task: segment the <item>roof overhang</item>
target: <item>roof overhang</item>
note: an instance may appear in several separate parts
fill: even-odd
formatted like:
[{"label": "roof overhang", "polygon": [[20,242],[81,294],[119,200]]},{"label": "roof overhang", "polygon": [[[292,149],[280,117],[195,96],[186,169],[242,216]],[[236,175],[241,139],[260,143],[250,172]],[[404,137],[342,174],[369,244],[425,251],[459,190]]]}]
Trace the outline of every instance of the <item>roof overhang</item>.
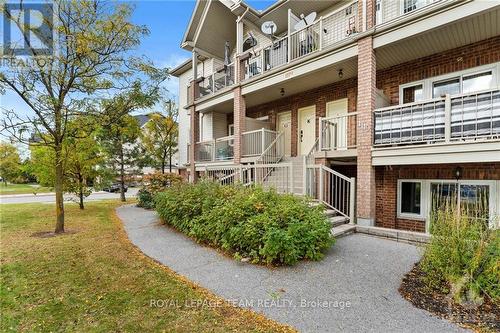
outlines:
[{"label": "roof overhang", "polygon": [[179,77],[179,76],[192,68],[192,59],[188,59],[182,63],[171,70],[170,73],[172,75],[175,77]]},{"label": "roof overhang", "polygon": [[187,29],[181,43],[181,48],[190,51],[196,50],[201,54],[207,57],[212,57],[222,59],[224,58],[224,53],[225,41],[229,41],[231,49],[236,46],[236,28],[235,24],[236,16],[232,13],[230,9],[235,3],[231,0],[198,0],[196,4]]}]

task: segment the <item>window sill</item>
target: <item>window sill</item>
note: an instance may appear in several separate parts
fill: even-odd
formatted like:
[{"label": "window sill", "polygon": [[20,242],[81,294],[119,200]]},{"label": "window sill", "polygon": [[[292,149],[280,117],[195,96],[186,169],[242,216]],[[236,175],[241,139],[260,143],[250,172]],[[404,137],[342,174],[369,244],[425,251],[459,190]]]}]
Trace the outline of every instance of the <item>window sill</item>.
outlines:
[{"label": "window sill", "polygon": [[420,215],[404,214],[404,213],[402,214],[397,214],[397,218],[400,219],[409,220],[424,221],[425,223],[426,219],[426,218]]}]

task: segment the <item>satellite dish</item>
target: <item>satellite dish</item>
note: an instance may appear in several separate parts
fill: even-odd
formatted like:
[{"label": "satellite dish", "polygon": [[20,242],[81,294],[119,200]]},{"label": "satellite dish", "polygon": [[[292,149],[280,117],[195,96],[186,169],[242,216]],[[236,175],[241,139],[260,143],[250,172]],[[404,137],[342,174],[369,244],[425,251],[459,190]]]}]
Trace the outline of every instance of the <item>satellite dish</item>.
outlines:
[{"label": "satellite dish", "polygon": [[315,21],[317,14],[316,12],[312,12],[306,16],[303,14],[300,15],[300,21],[295,24],[294,27],[294,28],[296,31],[301,30],[313,23]]},{"label": "satellite dish", "polygon": [[244,40],[243,45],[243,52],[244,52],[256,46],[257,45],[257,41],[255,37],[250,33],[248,37]]},{"label": "satellite dish", "polygon": [[277,25],[272,21],[265,21],[261,26],[261,30],[264,34],[274,36],[274,34],[277,30]]}]

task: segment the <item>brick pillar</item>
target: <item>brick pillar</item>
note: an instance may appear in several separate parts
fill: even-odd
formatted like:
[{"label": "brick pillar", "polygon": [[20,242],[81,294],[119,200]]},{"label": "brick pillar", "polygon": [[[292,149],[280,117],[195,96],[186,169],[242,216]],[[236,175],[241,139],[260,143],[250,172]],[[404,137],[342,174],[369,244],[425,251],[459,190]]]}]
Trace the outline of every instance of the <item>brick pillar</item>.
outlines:
[{"label": "brick pillar", "polygon": [[234,152],[234,164],[241,164],[242,148],[242,134],[245,130],[246,126],[245,122],[246,112],[246,107],[245,98],[242,94],[241,90],[241,86],[238,84],[244,79],[244,67],[242,61],[237,57],[235,64],[235,79],[237,86],[233,89],[234,98],[233,96],[234,105],[233,109],[234,121],[234,147],[233,145]]},{"label": "brick pillar", "polygon": [[361,225],[374,225],[375,215],[375,169],[372,165],[371,160],[371,151],[373,139],[373,112],[375,108],[376,86],[376,60],[373,48],[373,41],[371,36],[362,39],[358,43],[358,93],[357,108],[358,112],[357,121],[357,191],[357,210],[356,214],[357,218],[357,223]]},{"label": "brick pillar", "polygon": [[197,89],[198,85],[195,81],[192,81],[190,86],[189,93],[189,97],[191,102],[190,109],[190,147],[189,154],[190,178],[190,182],[196,182],[197,176],[195,166],[195,143],[199,141],[199,114],[196,110],[195,104],[193,102],[197,93]]}]

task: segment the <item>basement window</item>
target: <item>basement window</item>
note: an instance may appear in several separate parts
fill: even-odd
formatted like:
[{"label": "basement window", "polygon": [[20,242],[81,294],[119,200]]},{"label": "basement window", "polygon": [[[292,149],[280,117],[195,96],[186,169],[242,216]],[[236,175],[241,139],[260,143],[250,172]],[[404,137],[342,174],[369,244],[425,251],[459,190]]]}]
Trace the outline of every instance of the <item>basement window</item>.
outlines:
[{"label": "basement window", "polygon": [[417,218],[423,218],[422,205],[422,181],[408,181],[398,181],[398,217]]}]

